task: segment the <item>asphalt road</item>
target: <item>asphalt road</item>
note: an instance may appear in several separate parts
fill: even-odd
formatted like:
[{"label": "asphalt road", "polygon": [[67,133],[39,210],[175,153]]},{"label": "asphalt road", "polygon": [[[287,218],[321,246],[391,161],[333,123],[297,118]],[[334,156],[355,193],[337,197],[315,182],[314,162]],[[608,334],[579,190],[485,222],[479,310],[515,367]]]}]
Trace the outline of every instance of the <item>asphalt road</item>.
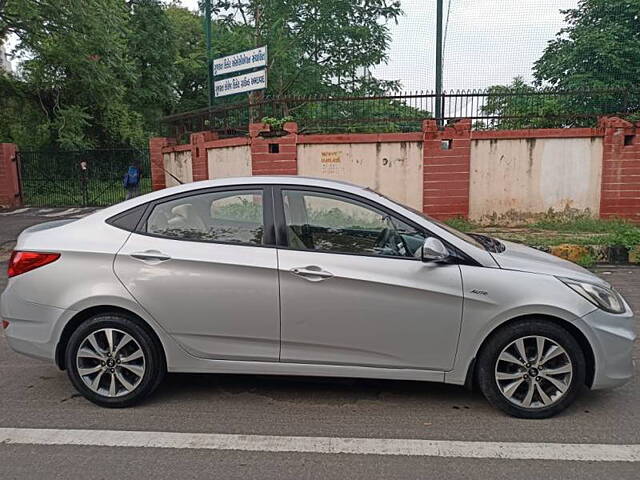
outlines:
[{"label": "asphalt road", "polygon": [[[121,410],[102,409],[87,402],[75,392],[64,373],[47,363],[11,352],[4,338],[0,338],[0,427],[109,430],[293,436],[444,440],[494,442],[640,444],[640,381],[637,377],[623,388],[601,392],[585,391],[576,404],[555,419],[531,421],[510,418],[488,406],[481,395],[459,387],[415,382],[242,376],[238,375],[169,375],[154,396],[138,407]],[[640,479],[640,463],[618,462],[488,459],[338,454],[291,453],[93,446],[0,444],[0,479],[13,478],[181,478],[256,478],[301,479],[443,478],[578,479],[600,478]],[[640,308],[640,269],[628,267],[599,268],[599,272],[615,285],[636,308]],[[0,232],[12,231],[44,219],[33,215],[31,219],[0,217]],[[634,358],[640,359],[640,349],[637,345]],[[7,280],[0,276],[0,289]]]}]

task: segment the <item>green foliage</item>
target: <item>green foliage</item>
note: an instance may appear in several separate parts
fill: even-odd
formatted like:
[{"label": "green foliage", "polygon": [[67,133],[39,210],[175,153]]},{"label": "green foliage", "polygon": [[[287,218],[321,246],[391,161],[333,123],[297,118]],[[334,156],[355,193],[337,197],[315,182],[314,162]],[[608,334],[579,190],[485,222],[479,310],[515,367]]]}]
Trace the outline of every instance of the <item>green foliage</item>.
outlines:
[{"label": "green foliage", "polygon": [[461,217],[454,217],[449,219],[444,222],[459,231],[467,233],[468,232],[472,232],[478,229],[478,225],[465,218]]},{"label": "green foliage", "polygon": [[577,8],[564,11],[566,26],[547,47],[543,55],[534,65],[534,74],[538,84],[549,84],[553,86],[571,90],[590,88],[632,88],[637,86],[637,80],[640,74],[640,20],[640,2],[636,0],[580,0]]},{"label": "green foliage", "polygon": [[[539,128],[552,128],[558,126],[558,121],[555,117],[563,113],[562,105],[557,97],[540,92],[534,87],[529,85],[520,77],[516,77],[510,85],[504,86],[492,86],[487,91],[489,95],[486,104],[482,110],[484,115],[500,117],[493,128],[508,129]],[[476,127],[483,127],[482,123]]]},{"label": "green foliage", "polygon": [[597,262],[597,261],[596,257],[592,254],[587,254],[583,255],[575,262],[579,265],[585,268],[590,268],[594,266]]},{"label": "green foliage", "polygon": [[238,33],[238,40],[235,50],[266,44],[269,48],[269,84],[267,93],[271,95],[331,95],[347,93],[362,94],[379,92],[398,87],[398,83],[378,80],[369,73],[369,69],[387,60],[387,52],[390,42],[390,34],[386,23],[396,20],[402,13],[399,1],[343,0],[293,0],[285,2],[275,2],[267,0],[216,0],[213,5],[230,29]]},{"label": "green foliage", "polygon": [[[580,0],[577,8],[564,11],[566,25],[548,45],[540,59],[534,63],[534,85],[528,85],[520,78],[516,78],[511,85],[490,87],[489,92],[500,94],[490,99],[483,110],[487,115],[508,116],[522,116],[526,119],[500,119],[494,124],[494,128],[534,128],[579,126],[590,125],[597,115],[640,111],[640,91],[637,80],[640,76],[640,0]],[[552,87],[559,90],[583,92],[574,95],[558,96],[542,95],[532,96],[510,96],[509,93],[531,93],[545,87]],[[615,89],[611,94],[601,91]],[[590,89],[601,93],[587,93]]]},{"label": "green foliage", "polygon": [[294,120],[292,116],[286,116],[282,118],[266,117],[262,118],[262,122],[270,126],[273,131],[281,131],[285,123],[290,122]]},{"label": "green foliage", "polygon": [[[118,0],[8,0],[0,15],[0,20],[6,33],[12,33],[18,37],[18,53],[24,56],[18,75],[3,85],[11,95],[0,100],[10,114],[0,118],[0,132],[12,134],[10,123],[23,123],[19,110],[26,111],[33,123],[25,128],[36,128],[41,135],[27,143],[20,142],[22,147],[59,147],[88,148],[100,145],[116,145],[143,143],[146,137],[139,125],[142,117],[127,100],[127,94],[136,83],[139,73],[130,54],[128,42],[131,35],[130,12],[125,3]],[[3,137],[0,141],[19,141],[24,138],[20,135]],[[24,102],[24,106],[16,105],[18,98]]]},{"label": "green foliage", "polygon": [[142,121],[141,130],[129,140],[134,142],[137,134],[158,134],[158,119],[173,110],[175,99],[173,87],[177,75],[178,43],[175,37],[176,30],[166,9],[156,0],[137,0],[131,3],[131,9],[128,21],[127,49],[134,69],[137,74],[127,91],[126,100],[133,110],[139,114]]},{"label": "green foliage", "polygon": [[[17,38],[18,70],[15,75],[0,74],[0,142],[16,142],[24,149],[65,148],[139,147],[146,144],[148,137],[159,133],[159,118],[172,113],[196,110],[207,106],[207,70],[202,15],[185,9],[176,1],[145,0],[0,0],[0,43],[10,34]],[[402,14],[398,1],[344,0],[295,0],[284,2],[261,0],[217,0],[215,4],[212,32],[212,56],[219,57],[264,44],[269,46],[269,95],[366,95],[399,88],[398,82],[377,80],[369,73],[372,67],[386,61],[390,38],[388,24]],[[391,102],[370,118],[422,118],[426,113],[410,110],[401,102]],[[284,103],[282,112],[270,117],[308,118],[314,106]],[[353,111],[332,105],[330,114],[347,122],[353,119]],[[234,96],[215,100],[219,106],[242,101],[245,97]],[[409,127],[395,122],[383,128],[400,131]],[[212,118],[208,126],[213,129],[224,127],[220,119]],[[241,112],[242,123],[247,123],[254,112]],[[258,100],[262,94],[254,93],[251,97]]]},{"label": "green foliage", "polygon": [[372,215],[359,215],[354,213],[350,213],[336,207],[327,209],[313,208],[307,207],[308,221],[312,225],[320,226],[328,228],[347,228],[356,230],[369,229],[378,229],[382,228],[381,217]]},{"label": "green foliage", "polygon": [[606,220],[596,219],[592,217],[587,216],[569,220],[559,219],[542,219],[531,225],[531,228],[537,229],[558,231],[572,233],[608,233],[612,232],[625,231],[630,228],[635,228],[632,224],[624,220]]},{"label": "green foliage", "polygon": [[617,246],[623,246],[628,249],[630,249],[640,244],[640,228],[632,227],[627,229],[618,231],[611,236],[611,244]]},{"label": "green foliage", "polygon": [[[86,198],[91,206],[97,206],[106,207],[125,200],[126,191],[122,186],[122,181],[95,180],[87,183],[85,190],[79,181],[71,185],[62,183],[46,182],[33,182],[25,181],[23,185],[23,193],[25,204],[30,206],[63,207],[85,205]],[[143,177],[140,181],[140,192],[144,194],[152,191],[151,178]]]},{"label": "green foliage", "polygon": [[229,219],[235,221],[240,221],[253,222],[257,224],[262,224],[263,220],[263,208],[261,203],[257,203],[242,197],[235,199],[239,201],[215,207],[215,212],[214,217],[217,219]]},{"label": "green foliage", "polygon": [[585,212],[569,216],[558,215],[551,212],[532,224],[512,229],[496,227],[484,228],[464,220],[450,219],[447,223],[463,231],[478,231],[502,238],[536,246],[550,246],[564,244],[615,246],[619,245],[630,249],[640,244],[640,227],[624,219],[614,219],[608,220],[594,218]]}]

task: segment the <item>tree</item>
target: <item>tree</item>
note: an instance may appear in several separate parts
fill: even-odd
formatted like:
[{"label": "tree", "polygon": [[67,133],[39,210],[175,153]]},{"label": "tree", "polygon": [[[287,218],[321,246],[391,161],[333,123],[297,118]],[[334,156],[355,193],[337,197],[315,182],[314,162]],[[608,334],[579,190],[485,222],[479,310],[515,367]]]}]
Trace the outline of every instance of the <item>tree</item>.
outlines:
[{"label": "tree", "polygon": [[137,72],[128,54],[127,41],[129,30],[127,5],[119,0],[7,0],[0,17],[5,32],[15,34],[19,41],[17,49],[26,56],[20,67],[20,90],[41,108],[42,124],[50,133],[45,143],[69,149],[94,147],[98,145],[143,144],[145,139],[141,116],[126,103],[127,90],[135,83]]},{"label": "tree", "polygon": [[141,115],[144,120],[144,131],[153,132],[158,128],[158,119],[173,111],[177,98],[174,88],[176,80],[181,30],[172,22],[168,9],[156,0],[137,0],[130,2],[130,13],[128,20],[127,48],[129,57],[136,73],[132,84],[128,86],[126,101],[131,108]]},{"label": "tree", "polygon": [[[170,24],[177,52],[174,68],[174,76],[171,86],[173,90],[172,96],[175,101],[172,107],[174,112],[184,112],[206,107],[208,103],[206,60],[206,50],[203,29],[203,16],[198,12],[194,12],[177,5],[173,5],[166,9],[167,18]],[[245,35],[239,28],[223,19],[213,21],[212,28],[212,55],[216,57],[232,54],[244,48],[250,48]],[[218,99],[217,103],[237,102],[237,99]]]},{"label": "tree", "polygon": [[[512,84],[507,86],[494,86],[489,88],[490,97],[483,110],[486,114],[504,117],[515,116],[523,117],[518,119],[503,118],[494,125],[500,128],[578,126],[592,123],[595,116],[605,114],[621,114],[637,112],[640,108],[640,90],[638,86],[640,71],[640,0],[580,0],[577,8],[564,11],[566,25],[549,44],[541,57],[534,65],[534,85],[527,85],[521,78],[516,78]],[[565,92],[561,95],[552,96],[549,89]],[[540,95],[530,95],[537,91]]]},{"label": "tree", "polygon": [[504,129],[541,128],[552,128],[558,126],[558,123],[563,121],[563,107],[559,99],[550,92],[527,84],[522,77],[515,77],[511,84],[504,86],[498,85],[487,88],[487,99],[482,109],[483,115],[496,119],[477,123],[475,127],[481,129],[490,126]]},{"label": "tree", "polygon": [[[167,5],[161,0],[0,0],[0,41],[10,34],[17,38],[17,52],[21,57],[16,75],[0,74],[0,141],[17,142],[22,148],[48,148],[77,149],[126,146],[144,146],[148,137],[159,133],[159,119],[164,115],[203,108],[207,105],[206,60],[201,14],[184,9],[176,1]],[[392,0],[217,0],[212,32],[214,57],[227,55],[262,44],[269,45],[269,95],[366,95],[400,87],[397,82],[377,80],[369,72],[371,67],[385,61],[390,40],[387,22],[395,20],[401,13],[399,2]],[[392,111],[395,118],[407,118],[405,105],[391,101],[384,109],[374,112],[376,118],[385,118],[386,110]],[[290,107],[302,114],[311,107],[301,102],[290,105],[284,101],[284,116],[291,114]],[[335,107],[335,115],[349,119],[353,108]],[[241,102],[239,97],[216,99],[216,106]],[[238,109],[233,112],[241,123],[250,120],[246,110]],[[217,118],[209,126],[216,127]]]},{"label": "tree", "polygon": [[370,68],[386,61],[390,38],[387,22],[396,20],[402,13],[399,1],[375,0],[217,0],[214,4],[219,15],[232,30],[237,30],[240,38],[234,50],[267,44],[269,48],[269,78],[268,93],[275,96],[294,95],[369,94],[400,87],[398,83],[379,80],[368,73]]},{"label": "tree", "polygon": [[541,58],[534,64],[534,76],[538,85],[545,85],[572,90],[602,88],[632,88],[637,87],[640,70],[640,0],[580,0],[577,8],[564,11],[566,25],[549,44]]}]

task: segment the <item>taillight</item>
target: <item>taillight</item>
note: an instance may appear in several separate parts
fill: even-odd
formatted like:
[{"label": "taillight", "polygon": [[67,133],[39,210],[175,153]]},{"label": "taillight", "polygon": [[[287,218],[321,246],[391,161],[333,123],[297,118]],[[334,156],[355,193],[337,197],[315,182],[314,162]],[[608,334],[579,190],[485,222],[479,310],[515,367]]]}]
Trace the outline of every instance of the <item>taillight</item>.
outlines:
[{"label": "taillight", "polygon": [[60,257],[60,253],[29,252],[27,251],[13,251],[8,264],[8,277],[13,277],[35,269],[51,263],[55,261]]}]

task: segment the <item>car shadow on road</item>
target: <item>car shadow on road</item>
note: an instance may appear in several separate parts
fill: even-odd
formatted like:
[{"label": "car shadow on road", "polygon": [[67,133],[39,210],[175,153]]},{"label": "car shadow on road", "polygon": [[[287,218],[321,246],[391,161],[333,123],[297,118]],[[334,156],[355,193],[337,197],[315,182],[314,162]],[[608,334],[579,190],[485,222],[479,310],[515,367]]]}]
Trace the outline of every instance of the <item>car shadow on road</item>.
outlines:
[{"label": "car shadow on road", "polygon": [[249,395],[263,397],[280,402],[342,404],[365,401],[406,402],[418,401],[423,403],[426,399],[435,404],[445,403],[467,408],[472,404],[480,404],[485,401],[479,392],[473,392],[461,386],[413,381],[321,377],[214,374],[175,374],[169,374],[152,399],[155,402],[171,401],[216,395]]},{"label": "car shadow on road", "polygon": [[[478,389],[470,390],[461,386],[438,383],[411,381],[344,378],[220,374],[174,374],[168,375],[156,393],[143,403],[156,406],[164,403],[179,404],[190,402],[201,403],[237,401],[257,407],[271,405],[287,405],[294,407],[308,405],[334,407],[359,404],[382,409],[392,407],[411,410],[432,410],[442,412],[458,410],[462,413],[466,411],[471,415],[481,414],[486,417],[503,417],[502,413],[490,406]],[[565,417],[611,411],[621,399],[620,390],[604,391],[592,391],[585,387],[575,404],[557,416]]]}]

